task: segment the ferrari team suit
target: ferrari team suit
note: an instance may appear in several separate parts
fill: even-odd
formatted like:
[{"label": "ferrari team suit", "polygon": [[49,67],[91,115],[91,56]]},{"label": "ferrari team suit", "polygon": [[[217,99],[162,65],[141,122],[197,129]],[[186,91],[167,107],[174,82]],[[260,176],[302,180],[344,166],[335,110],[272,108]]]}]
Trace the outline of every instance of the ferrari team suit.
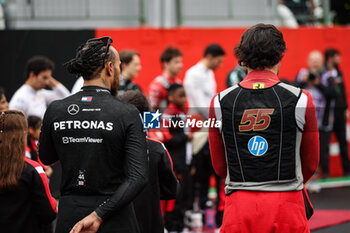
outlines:
[{"label": "ferrari team suit", "polygon": [[166,109],[167,105],[167,94],[168,94],[167,90],[170,86],[171,85],[176,83],[181,84],[181,80],[175,77],[170,77],[164,74],[158,76],[150,83],[149,88],[149,100],[151,109],[154,110],[160,109],[160,111],[164,111]]},{"label": "ferrari team suit", "polygon": [[213,98],[210,111],[210,117],[222,122],[221,128],[216,128],[209,131],[209,137],[213,166],[218,175],[226,177],[226,184],[225,191],[227,195],[221,232],[257,232],[261,233],[276,232],[285,232],[302,233],[309,232],[307,220],[309,214],[304,202],[310,205],[303,185],[316,171],[319,159],[319,147],[317,123],[312,96],[307,91],[279,82],[278,76],[269,71],[251,71],[244,80],[236,85],[221,92]]},{"label": "ferrari team suit", "polygon": [[160,204],[160,200],[168,200],[175,199],[179,185],[173,170],[173,165],[172,160],[164,144],[156,140],[148,138],[147,140],[149,161],[149,181],[146,187],[137,197],[134,202],[135,210],[141,233],[164,233],[164,227]]},{"label": "ferrari team suit", "polygon": [[61,195],[56,229],[56,233],[69,232],[76,223],[94,211],[103,221],[98,232],[139,232],[137,221],[132,202],[146,184],[148,176],[147,172],[148,168],[146,149],[146,139],[140,117],[137,109],[120,101],[111,95],[109,90],[98,86],[85,86],[77,93],[62,100],[53,102],[48,108],[44,116],[39,143],[39,155],[43,164],[51,164],[60,160],[62,168]]}]

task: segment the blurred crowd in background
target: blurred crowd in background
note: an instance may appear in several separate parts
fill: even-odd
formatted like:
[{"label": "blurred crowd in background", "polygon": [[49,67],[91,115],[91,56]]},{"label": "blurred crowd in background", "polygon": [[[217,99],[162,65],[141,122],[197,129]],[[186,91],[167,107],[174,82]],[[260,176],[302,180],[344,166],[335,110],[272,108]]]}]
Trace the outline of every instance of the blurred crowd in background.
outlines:
[{"label": "blurred crowd in background", "polygon": [[[203,120],[208,119],[209,108],[211,99],[217,92],[217,85],[214,73],[220,66],[226,54],[223,48],[218,44],[211,44],[204,48],[202,59],[185,72],[183,83],[178,75],[183,67],[182,57],[184,52],[173,46],[167,47],[160,55],[159,61],[162,66],[162,71],[149,85],[148,90],[142,90],[134,81],[142,67],[142,63],[139,52],[132,50],[126,50],[120,51],[121,69],[120,84],[116,98],[122,98],[130,92],[137,92],[147,97],[149,103],[143,111],[162,111],[162,121],[174,121],[183,120],[189,116]],[[196,213],[204,213],[206,226],[210,228],[215,228],[221,225],[225,197],[224,192],[224,179],[215,175],[211,163],[207,133],[200,129],[191,129],[175,127],[170,128],[149,130],[148,136],[164,143],[169,152],[173,162],[173,169],[181,185],[181,189],[176,200],[162,202],[163,211],[165,218],[165,227],[171,232],[179,232],[192,224],[185,219],[193,218]],[[339,67],[341,60],[341,54],[337,49],[329,48],[324,51],[314,50],[310,52],[304,68],[297,71],[294,83],[282,78],[281,82],[286,82],[309,91],[314,99],[320,137],[320,160],[319,171],[313,180],[329,177],[329,149],[331,133],[335,133],[339,144],[344,176],[350,176],[350,169],[346,133],[346,125],[348,114],[344,78]],[[39,137],[42,118],[48,105],[54,100],[64,98],[79,91],[83,84],[82,77],[78,78],[71,92],[61,83],[51,76],[55,67],[54,62],[43,56],[35,56],[28,60],[25,69],[25,82],[7,102],[4,89],[0,88],[0,112],[10,108],[23,111],[28,119],[28,133],[26,153],[26,157],[40,163],[40,157],[37,152],[37,141]],[[236,64],[228,74],[226,80],[227,88],[236,85],[244,79],[247,73],[246,68]],[[43,169],[49,178],[54,171],[50,167],[42,164]]]}]

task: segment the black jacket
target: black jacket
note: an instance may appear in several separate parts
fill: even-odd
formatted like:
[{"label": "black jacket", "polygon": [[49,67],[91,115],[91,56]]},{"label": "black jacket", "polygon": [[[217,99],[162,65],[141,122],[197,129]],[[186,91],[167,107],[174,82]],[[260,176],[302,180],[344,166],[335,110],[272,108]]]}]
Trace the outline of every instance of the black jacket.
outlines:
[{"label": "black jacket", "polygon": [[60,160],[62,167],[61,195],[98,196],[105,197],[105,201],[96,206],[95,211],[105,222],[109,216],[114,215],[120,210],[131,203],[147,183],[147,165],[146,142],[141,119],[137,109],[122,102],[113,97],[108,89],[95,86],[86,86],[79,92],[62,100],[55,101],[48,108],[44,116],[39,143],[39,155],[43,164],[51,164]]},{"label": "black jacket", "polygon": [[147,139],[149,155],[149,182],[146,187],[138,196],[134,202],[135,211],[138,220],[141,233],[163,233],[164,231],[163,220],[160,207],[160,200],[168,200],[176,198],[178,183],[177,179],[172,169],[172,164],[171,157],[162,143],[152,139]]},{"label": "black jacket", "polygon": [[[0,232],[13,233],[36,233],[41,232],[41,228],[43,225],[51,223],[56,218],[56,201],[54,200],[49,192],[48,183],[46,176],[41,166],[33,161],[25,162],[24,168],[18,183],[19,184],[17,189],[9,191],[0,191]],[[38,170],[44,175],[42,179],[38,171]],[[30,163],[35,164],[37,168],[33,167]],[[46,181],[42,180],[46,179]]]}]

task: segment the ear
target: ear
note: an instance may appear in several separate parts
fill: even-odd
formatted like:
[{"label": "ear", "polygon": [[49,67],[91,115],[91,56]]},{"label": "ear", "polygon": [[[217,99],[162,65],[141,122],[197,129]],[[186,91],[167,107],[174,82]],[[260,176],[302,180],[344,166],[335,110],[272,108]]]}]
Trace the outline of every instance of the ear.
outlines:
[{"label": "ear", "polygon": [[169,96],[168,97],[168,101],[171,102],[174,100],[173,96],[171,95]]},{"label": "ear", "polygon": [[34,134],[34,131],[32,127],[29,127],[28,130],[29,134],[32,135]]},{"label": "ear", "polygon": [[28,79],[33,77],[37,77],[36,76],[33,71],[31,71],[28,76]]},{"label": "ear", "polygon": [[207,54],[206,58],[210,61],[211,60],[214,58],[212,54]]},{"label": "ear", "polygon": [[113,74],[113,63],[109,61],[109,63],[108,61],[105,65],[106,73],[108,76],[112,76]]}]

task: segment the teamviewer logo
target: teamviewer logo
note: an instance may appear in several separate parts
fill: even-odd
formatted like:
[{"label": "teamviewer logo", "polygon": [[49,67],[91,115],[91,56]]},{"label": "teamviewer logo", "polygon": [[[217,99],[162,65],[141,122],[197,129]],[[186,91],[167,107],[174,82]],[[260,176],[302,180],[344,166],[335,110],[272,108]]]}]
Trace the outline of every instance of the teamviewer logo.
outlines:
[{"label": "teamviewer logo", "polygon": [[62,137],[63,144],[68,144],[69,142],[69,138],[67,137]]},{"label": "teamviewer logo", "polygon": [[144,120],[144,128],[147,129],[155,129],[160,128],[161,124],[160,125],[161,112],[160,114],[158,109],[156,112],[144,112],[143,118]]}]

